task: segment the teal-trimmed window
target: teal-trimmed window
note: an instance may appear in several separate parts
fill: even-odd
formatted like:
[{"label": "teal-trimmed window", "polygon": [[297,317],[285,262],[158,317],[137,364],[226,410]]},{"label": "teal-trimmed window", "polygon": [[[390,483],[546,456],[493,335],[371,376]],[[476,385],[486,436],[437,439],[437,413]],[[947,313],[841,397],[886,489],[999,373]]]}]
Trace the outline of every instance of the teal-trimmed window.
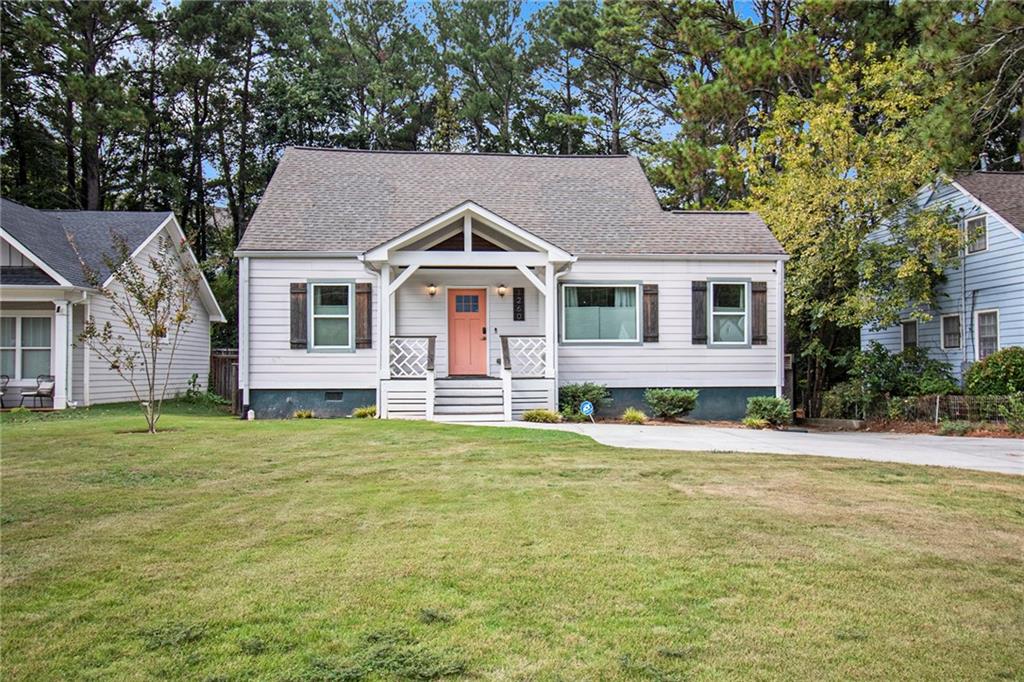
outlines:
[{"label": "teal-trimmed window", "polygon": [[27,316],[5,316],[0,319],[0,374],[4,374],[14,379],[34,379],[39,375],[51,374],[51,335],[52,321],[50,317]]},{"label": "teal-trimmed window", "polygon": [[592,284],[564,284],[562,291],[562,326],[564,342],[636,343],[640,341],[639,332],[640,328],[639,285]]},{"label": "teal-trimmed window", "polygon": [[715,345],[733,345],[740,346],[749,344],[749,282],[723,282],[709,281],[710,314],[708,318],[711,343]]},{"label": "teal-trimmed window", "polygon": [[310,283],[310,348],[316,350],[349,350],[354,348],[353,340],[354,334],[353,326],[354,318],[354,285],[350,283]]}]

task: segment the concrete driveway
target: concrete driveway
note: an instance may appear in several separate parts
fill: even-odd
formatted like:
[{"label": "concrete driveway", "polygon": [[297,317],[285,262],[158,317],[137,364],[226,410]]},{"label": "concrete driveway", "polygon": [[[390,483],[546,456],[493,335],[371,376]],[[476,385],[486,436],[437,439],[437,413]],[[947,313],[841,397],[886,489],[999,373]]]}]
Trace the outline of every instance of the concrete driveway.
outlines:
[{"label": "concrete driveway", "polygon": [[923,435],[853,432],[824,432],[760,431],[743,429],[684,425],[674,426],[635,426],[616,424],[541,424],[517,422],[516,426],[554,429],[584,434],[603,444],[616,447],[694,451],[811,455],[911,464],[942,466],[1024,475],[1024,439],[950,437]]}]

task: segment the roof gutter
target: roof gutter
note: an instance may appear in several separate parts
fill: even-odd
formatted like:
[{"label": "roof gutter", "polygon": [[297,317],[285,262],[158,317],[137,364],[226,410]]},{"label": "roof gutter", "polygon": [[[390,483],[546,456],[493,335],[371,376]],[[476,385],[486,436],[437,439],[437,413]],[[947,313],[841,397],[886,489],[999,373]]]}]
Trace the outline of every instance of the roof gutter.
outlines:
[{"label": "roof gutter", "polygon": [[709,254],[694,253],[690,254],[581,254],[576,257],[580,260],[632,260],[655,261],[762,261],[768,262],[787,261],[791,258],[788,254]]},{"label": "roof gutter", "polygon": [[353,251],[297,250],[293,251],[283,250],[236,249],[233,254],[235,257],[266,258],[280,257],[281,258],[293,258],[297,257],[306,258],[361,258],[362,252]]}]

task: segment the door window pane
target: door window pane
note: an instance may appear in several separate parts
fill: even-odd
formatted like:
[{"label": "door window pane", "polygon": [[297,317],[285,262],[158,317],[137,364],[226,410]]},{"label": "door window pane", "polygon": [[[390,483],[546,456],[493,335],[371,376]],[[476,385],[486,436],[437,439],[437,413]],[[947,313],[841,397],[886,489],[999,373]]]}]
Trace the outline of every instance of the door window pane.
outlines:
[{"label": "door window pane", "polygon": [[635,286],[596,286],[568,286],[563,289],[564,339],[571,341],[638,341],[637,324],[637,299]]},{"label": "door window pane", "polygon": [[0,347],[7,348],[14,348],[16,343],[16,318],[12,317],[4,317],[0,319]]},{"label": "door window pane", "polygon": [[6,375],[12,378],[15,376],[15,355],[16,351],[13,349],[6,349],[4,350],[0,350],[0,374]]}]

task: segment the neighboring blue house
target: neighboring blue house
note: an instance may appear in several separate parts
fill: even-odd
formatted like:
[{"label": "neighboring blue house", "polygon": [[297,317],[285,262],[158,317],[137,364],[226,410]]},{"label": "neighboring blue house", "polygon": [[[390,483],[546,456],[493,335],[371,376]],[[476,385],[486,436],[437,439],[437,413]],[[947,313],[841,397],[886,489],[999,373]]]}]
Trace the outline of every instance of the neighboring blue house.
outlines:
[{"label": "neighboring blue house", "polygon": [[863,327],[861,335],[862,349],[875,340],[894,353],[911,346],[927,347],[930,357],[949,363],[958,379],[966,366],[998,350],[1012,346],[1024,346],[1024,172],[998,172],[978,171],[943,181],[922,191],[921,199],[924,209],[951,206],[960,218],[966,244],[958,265],[945,270],[945,281],[940,285],[931,321],[920,322],[906,319],[899,325],[879,330]]}]

